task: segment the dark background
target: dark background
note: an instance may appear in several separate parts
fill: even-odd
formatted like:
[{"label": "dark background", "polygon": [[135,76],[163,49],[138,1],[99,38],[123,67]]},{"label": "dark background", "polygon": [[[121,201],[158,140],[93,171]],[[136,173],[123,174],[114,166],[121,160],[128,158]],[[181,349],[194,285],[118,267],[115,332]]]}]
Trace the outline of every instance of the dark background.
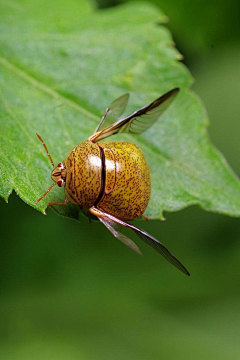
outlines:
[{"label": "dark background", "polygon": [[[100,223],[77,222],[62,218],[48,209],[48,216],[43,216],[25,204],[14,193],[7,204],[0,199],[1,238],[0,247],[0,359],[132,359],[240,359],[240,220],[205,212],[195,206],[176,213],[165,214],[167,221],[140,222],[139,225],[164,242],[180,259],[192,274],[190,278],[183,275],[147,246],[140,244],[145,257],[140,257],[114,239]],[[209,132],[214,145],[222,151],[236,173],[240,176],[239,145],[240,124],[239,120],[240,88],[240,27],[239,20],[240,8],[239,1],[196,1],[156,0],[152,2],[161,8],[171,20],[168,24],[178,48],[184,55],[184,61],[196,80],[193,89],[199,94],[206,106],[211,122]],[[99,0],[100,8],[117,4],[116,0]]]}]

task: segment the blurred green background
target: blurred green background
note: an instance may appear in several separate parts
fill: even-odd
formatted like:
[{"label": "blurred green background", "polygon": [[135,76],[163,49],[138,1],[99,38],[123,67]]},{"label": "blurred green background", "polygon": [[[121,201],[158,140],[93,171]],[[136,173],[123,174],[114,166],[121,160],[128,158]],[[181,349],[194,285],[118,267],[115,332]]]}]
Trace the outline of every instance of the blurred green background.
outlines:
[{"label": "blurred green background", "polygon": [[[138,222],[140,226],[164,242],[179,258],[191,273],[190,279],[183,275],[147,246],[140,244],[144,257],[140,257],[113,238],[100,223],[89,224],[84,218],[81,223],[61,218],[48,209],[48,216],[43,216],[25,204],[13,193],[7,205],[0,199],[1,228],[0,295],[0,359],[70,359],[132,359],[240,359],[240,220],[205,212],[195,206],[176,213],[166,214],[167,221]],[[199,94],[206,106],[211,122],[209,133],[216,147],[222,151],[236,173],[240,176],[239,148],[240,44],[240,1],[200,1],[152,0],[154,4],[160,7],[171,20],[168,24],[178,48],[184,55],[184,60],[196,80],[193,89]],[[120,2],[114,0],[99,0],[99,8],[115,5]]]}]

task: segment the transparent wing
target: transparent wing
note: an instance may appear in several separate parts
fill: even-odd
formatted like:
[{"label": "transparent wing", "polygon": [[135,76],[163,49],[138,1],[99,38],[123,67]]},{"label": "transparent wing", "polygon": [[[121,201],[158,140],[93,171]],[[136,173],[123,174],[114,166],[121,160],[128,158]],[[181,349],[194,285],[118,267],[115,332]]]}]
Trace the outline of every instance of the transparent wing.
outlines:
[{"label": "transparent wing", "polygon": [[143,132],[153,125],[168,107],[174,99],[180,89],[175,88],[157,99],[151,103],[145,106],[126,117],[117,121],[113,124],[105,128],[101,131],[96,132],[88,139],[94,142],[99,141],[109,136],[113,135],[117,133],[128,132],[138,134]]},{"label": "transparent wing", "polygon": [[97,210],[94,206],[89,209],[91,213],[98,217],[101,222],[111,231],[114,236],[124,243],[129,247],[138,253],[142,254],[139,249],[134,242],[124,235],[118,230],[119,228],[117,225],[123,226],[132,229],[139,237],[142,240],[153,248],[159,253],[168,261],[177,268],[185,274],[189,276],[190,275],[188,271],[174,255],[160,242],[152,236],[143,230],[135,226],[134,226],[98,209]]},{"label": "transparent wing", "polygon": [[103,126],[107,127],[118,119],[122,114],[124,112],[128,102],[129,98],[129,94],[125,94],[113,101],[110,106],[106,109],[94,133],[98,132]]},{"label": "transparent wing", "polygon": [[159,253],[168,261],[177,268],[185,274],[189,276],[190,276],[189,272],[187,270],[181,263],[165,246],[152,236],[143,230],[129,224],[131,229],[139,236],[139,238],[156,250]]},{"label": "transparent wing", "polygon": [[141,255],[142,255],[141,251],[140,250],[136,244],[134,242],[119,231],[120,226],[107,217],[99,217],[99,219],[107,228],[114,236],[126,245],[137,253]]}]

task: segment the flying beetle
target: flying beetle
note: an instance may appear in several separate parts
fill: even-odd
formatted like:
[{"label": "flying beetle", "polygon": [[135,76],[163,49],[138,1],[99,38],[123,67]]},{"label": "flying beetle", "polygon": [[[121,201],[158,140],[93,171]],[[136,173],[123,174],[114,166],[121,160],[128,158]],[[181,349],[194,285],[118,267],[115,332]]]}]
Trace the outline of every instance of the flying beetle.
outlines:
[{"label": "flying beetle", "polygon": [[152,247],[173,265],[187,275],[191,275],[179,260],[161,243],[147,232],[127,222],[142,216],[149,202],[151,190],[150,172],[142,152],[135,144],[128,142],[98,142],[118,133],[127,133],[140,134],[154,124],[171,103],[180,90],[176,88],[122,119],[116,121],[124,111],[128,102],[129,94],[125,94],[114,101],[105,111],[94,133],[85,141],[77,145],[69,152],[64,161],[60,163],[55,167],[47,148],[41,137],[37,134],[45,149],[53,167],[51,177],[54,182],[50,187],[36,202],[40,202],[56,184],[60,187],[65,186],[65,200],[61,202],[52,201],[47,205],[66,205],[69,201],[80,206],[83,211],[93,214],[100,220],[115,237],[140,255],[142,253],[135,243],[121,232],[121,227],[126,227],[132,230],[146,243]]}]

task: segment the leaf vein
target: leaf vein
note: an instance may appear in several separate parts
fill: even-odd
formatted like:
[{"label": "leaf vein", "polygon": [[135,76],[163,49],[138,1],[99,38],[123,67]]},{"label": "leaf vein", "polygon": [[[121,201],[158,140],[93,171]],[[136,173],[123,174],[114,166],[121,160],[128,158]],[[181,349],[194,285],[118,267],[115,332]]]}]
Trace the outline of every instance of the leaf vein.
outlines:
[{"label": "leaf vein", "polygon": [[35,79],[24,71],[11,63],[10,61],[5,58],[0,56],[0,63],[15,74],[23,79],[34,87],[40,90],[49,95],[55,99],[60,100],[79,112],[96,121],[100,120],[99,119],[98,117],[78,104],[55,91],[51,88],[45,84]]}]

